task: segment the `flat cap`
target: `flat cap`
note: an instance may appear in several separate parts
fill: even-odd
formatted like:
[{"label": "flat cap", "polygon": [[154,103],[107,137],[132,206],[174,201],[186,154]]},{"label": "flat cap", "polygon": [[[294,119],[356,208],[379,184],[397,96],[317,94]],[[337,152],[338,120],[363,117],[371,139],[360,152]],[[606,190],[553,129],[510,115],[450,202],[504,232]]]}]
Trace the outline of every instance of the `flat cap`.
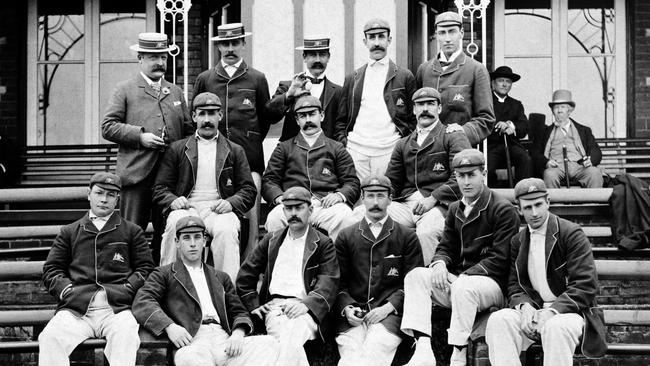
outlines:
[{"label": "flat cap", "polygon": [[482,152],[478,150],[474,149],[464,149],[455,155],[452,161],[452,166],[454,170],[461,173],[465,173],[473,170],[477,168],[485,166],[485,158]]},{"label": "flat cap", "polygon": [[528,178],[520,181],[516,184],[514,190],[516,199],[533,199],[544,196],[547,196],[548,194],[544,181],[538,178]]},{"label": "flat cap", "polygon": [[298,112],[307,109],[312,109],[316,108],[317,109],[322,110],[322,106],[320,100],[314,96],[310,95],[304,95],[297,100],[294,104],[294,112]]},{"label": "flat cap", "polygon": [[208,92],[204,92],[199,94],[194,98],[192,106],[194,111],[196,108],[207,109],[216,109],[220,110],[222,105],[219,97],[215,94]]},{"label": "flat cap", "polygon": [[177,237],[180,233],[187,232],[204,232],[206,227],[202,219],[198,217],[194,216],[186,216],[178,220],[176,224],[176,233]]},{"label": "flat cap", "polygon": [[462,28],[462,19],[460,15],[456,12],[448,11],[449,12],[444,12],[438,15],[435,20],[434,25],[434,29],[440,26],[458,26]]},{"label": "flat cap", "polygon": [[387,190],[390,192],[392,188],[391,180],[384,175],[371,175],[364,179],[361,183],[361,189],[365,191],[382,191]]},{"label": "flat cap", "polygon": [[311,205],[311,193],[307,189],[303,187],[296,186],[287,189],[282,196],[282,203],[285,205],[295,205],[303,203],[308,203],[306,204]]},{"label": "flat cap", "polygon": [[120,191],[121,189],[121,181],[119,176],[113,173],[107,172],[100,172],[94,174],[90,179],[90,185],[91,189],[95,184],[102,188],[109,190]]},{"label": "flat cap", "polygon": [[429,100],[437,100],[439,103],[441,100],[441,96],[439,92],[435,88],[429,87],[424,87],[419,89],[413,94],[412,99],[413,103]]},{"label": "flat cap", "polygon": [[388,22],[386,20],[378,18],[373,18],[368,21],[364,26],[364,30],[362,31],[365,33],[378,33],[383,32],[385,31],[390,32],[390,26]]}]

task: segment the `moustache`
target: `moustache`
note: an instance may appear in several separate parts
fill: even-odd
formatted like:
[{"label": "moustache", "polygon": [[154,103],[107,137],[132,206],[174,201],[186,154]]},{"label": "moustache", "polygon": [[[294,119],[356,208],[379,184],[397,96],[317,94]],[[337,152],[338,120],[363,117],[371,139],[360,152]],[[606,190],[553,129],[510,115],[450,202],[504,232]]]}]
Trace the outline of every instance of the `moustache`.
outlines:
[{"label": "moustache", "polygon": [[369,207],[368,211],[375,212],[380,212],[383,210],[378,206],[374,206],[370,208]]},{"label": "moustache", "polygon": [[322,63],[318,62],[315,62],[312,64],[312,68],[324,68],[324,65]]},{"label": "moustache", "polygon": [[224,57],[235,56],[236,56],[234,52],[227,52]]},{"label": "moustache", "polygon": [[435,118],[435,116],[427,112],[423,112],[417,117],[424,117]]},{"label": "moustache", "polygon": [[289,223],[302,223],[302,220],[299,218],[295,216],[293,216],[286,221]]},{"label": "moustache", "polygon": [[303,125],[303,130],[307,130],[309,128],[315,128],[319,127],[315,124],[311,122],[306,122],[304,126]]},{"label": "moustache", "polygon": [[154,67],[152,71],[155,72],[160,71],[164,72],[166,71],[166,67],[164,66],[157,66],[155,67]]},{"label": "moustache", "polygon": [[371,48],[371,51],[377,51],[375,50],[384,51],[386,50],[384,47],[380,46],[375,46]]},{"label": "moustache", "polygon": [[201,127],[215,127],[215,125],[213,123],[209,122],[203,122],[201,125]]}]

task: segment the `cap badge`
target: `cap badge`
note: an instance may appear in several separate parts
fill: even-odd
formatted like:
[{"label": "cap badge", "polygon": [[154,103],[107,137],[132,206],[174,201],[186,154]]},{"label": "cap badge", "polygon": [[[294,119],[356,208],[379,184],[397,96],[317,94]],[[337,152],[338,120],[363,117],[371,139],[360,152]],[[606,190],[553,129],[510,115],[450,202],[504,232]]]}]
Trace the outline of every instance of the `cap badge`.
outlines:
[{"label": "cap badge", "polygon": [[379,23],[374,23],[372,27],[375,28],[379,28],[380,27]]},{"label": "cap badge", "polygon": [[193,221],[191,220],[189,220],[187,224],[187,226],[192,226],[197,224]]},{"label": "cap badge", "polygon": [[528,188],[528,193],[537,191],[537,187],[536,186],[532,186]]},{"label": "cap badge", "polygon": [[379,184],[380,183],[378,179],[372,179],[370,182],[370,184],[375,185],[375,184]]},{"label": "cap badge", "polygon": [[156,42],[156,46],[157,48],[161,48],[165,47],[165,43],[163,42],[158,42],[157,44]]},{"label": "cap badge", "polygon": [[465,158],[461,160],[460,165],[466,165],[470,164],[469,159]]},{"label": "cap badge", "polygon": [[232,36],[233,35],[233,31],[230,30],[226,32],[226,36]]},{"label": "cap badge", "polygon": [[315,41],[314,45],[317,46],[321,46],[322,44],[322,42],[320,41]]},{"label": "cap badge", "polygon": [[114,179],[110,178],[106,178],[105,183],[110,184],[114,184]]}]

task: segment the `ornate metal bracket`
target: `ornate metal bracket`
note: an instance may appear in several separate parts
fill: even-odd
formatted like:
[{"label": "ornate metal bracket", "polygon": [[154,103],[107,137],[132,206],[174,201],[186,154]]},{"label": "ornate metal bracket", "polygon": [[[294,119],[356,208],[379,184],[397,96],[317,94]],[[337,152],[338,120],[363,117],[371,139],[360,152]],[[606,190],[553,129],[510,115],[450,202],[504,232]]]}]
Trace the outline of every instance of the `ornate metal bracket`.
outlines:
[{"label": "ornate metal bracket", "polygon": [[[453,0],[462,18],[469,18],[470,22],[470,41],[466,48],[467,53],[474,59],[479,50],[479,48],[482,52],[482,62],[485,66],[487,57],[485,43],[486,45],[486,10],[490,3],[490,0]],[[481,46],[480,48],[475,38],[474,26],[475,20],[479,19],[481,20]]]},{"label": "ornate metal bracket", "polygon": [[176,57],[180,54],[180,49],[176,43],[177,23],[180,22],[183,24],[183,92],[187,103],[188,101],[188,78],[189,74],[188,67],[188,13],[192,5],[191,0],[157,0],[157,8],[160,14],[160,28],[163,33],[165,22],[171,22],[172,30],[171,44],[176,48],[168,53],[172,56],[173,64],[173,82],[176,83]]}]

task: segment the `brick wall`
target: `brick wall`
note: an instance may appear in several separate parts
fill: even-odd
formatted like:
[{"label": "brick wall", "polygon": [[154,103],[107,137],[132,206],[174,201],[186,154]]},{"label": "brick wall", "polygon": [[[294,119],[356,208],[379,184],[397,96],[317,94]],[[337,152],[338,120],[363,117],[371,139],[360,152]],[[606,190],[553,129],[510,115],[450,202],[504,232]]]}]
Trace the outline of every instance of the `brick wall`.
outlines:
[{"label": "brick wall", "polygon": [[632,61],[634,86],[633,87],[633,98],[634,108],[634,120],[636,133],[636,137],[650,137],[650,2],[647,1],[637,0],[631,6],[634,16],[634,22],[631,27],[632,31],[632,51],[633,59]]}]

